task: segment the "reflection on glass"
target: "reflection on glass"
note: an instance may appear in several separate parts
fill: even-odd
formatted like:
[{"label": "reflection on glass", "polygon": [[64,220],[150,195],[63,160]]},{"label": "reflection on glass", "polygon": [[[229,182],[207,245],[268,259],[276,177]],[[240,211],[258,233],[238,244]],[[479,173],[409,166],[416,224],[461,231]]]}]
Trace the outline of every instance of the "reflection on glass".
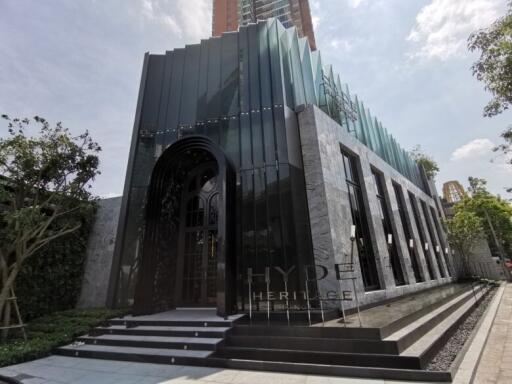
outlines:
[{"label": "reflection on glass", "polygon": [[[419,213],[417,205],[416,197],[409,191],[409,197],[413,214],[418,232],[421,242],[422,246],[427,244],[425,236],[426,236],[425,231],[420,220]],[[431,280],[435,280],[435,276],[431,259],[431,252],[426,249],[424,253],[427,266],[429,276],[427,277]]]},{"label": "reflection on glass", "polygon": [[375,170],[372,170],[377,191],[377,199],[379,203],[379,209],[382,227],[387,240],[389,252],[390,262],[396,286],[404,285],[405,281],[399,257],[396,244],[399,238],[394,234],[391,223],[391,219],[388,213],[388,208],[386,199],[384,193],[384,183],[382,175]]},{"label": "reflection on glass", "polygon": [[356,227],[356,238],[361,240],[357,243],[361,272],[364,286],[366,291],[375,290],[380,289],[380,284],[378,278],[375,260],[373,253],[366,216],[356,165],[356,161],[354,157],[342,152],[345,172],[353,223]]},{"label": "reflection on glass", "polygon": [[404,201],[403,193],[401,187],[397,184],[393,182],[393,187],[395,192],[395,196],[397,201],[398,210],[403,230],[404,237],[407,242],[407,247],[409,254],[411,262],[411,267],[412,267],[416,282],[420,282],[424,281],[421,275],[417,255],[415,251],[414,246],[410,247],[412,238],[407,219],[407,213]]}]

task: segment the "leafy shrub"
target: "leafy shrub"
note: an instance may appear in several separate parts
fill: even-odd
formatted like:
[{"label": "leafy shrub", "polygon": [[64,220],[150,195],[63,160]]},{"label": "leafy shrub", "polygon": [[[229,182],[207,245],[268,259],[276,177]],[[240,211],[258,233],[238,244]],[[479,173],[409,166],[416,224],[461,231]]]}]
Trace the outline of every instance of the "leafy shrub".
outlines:
[{"label": "leafy shrub", "polygon": [[91,203],[88,207],[75,212],[70,220],[83,224],[79,230],[57,239],[51,242],[26,262],[16,281],[15,292],[18,298],[18,303],[24,321],[28,321],[54,312],[74,308],[79,298],[84,270],[86,255],[87,242],[94,216],[95,206]]},{"label": "leafy shrub", "polygon": [[0,367],[8,365],[17,364],[26,361],[48,356],[55,348],[72,342],[75,337],[85,334],[91,329],[110,318],[124,315],[128,312],[123,309],[112,310],[106,309],[88,309],[84,310],[68,310],[35,319],[28,324],[27,329],[28,342],[26,342],[22,339],[12,339],[0,346]]}]

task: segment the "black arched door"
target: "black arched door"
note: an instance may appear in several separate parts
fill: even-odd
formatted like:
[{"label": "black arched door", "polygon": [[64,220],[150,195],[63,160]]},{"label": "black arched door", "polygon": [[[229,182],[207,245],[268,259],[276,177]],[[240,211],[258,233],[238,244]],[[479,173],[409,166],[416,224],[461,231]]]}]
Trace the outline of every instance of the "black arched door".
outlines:
[{"label": "black arched door", "polygon": [[176,301],[181,306],[216,306],[217,287],[216,283],[217,271],[218,205],[219,196],[216,163],[212,162],[197,167],[191,171],[185,184],[185,190],[183,194],[179,248],[178,271],[183,271],[178,276],[176,290],[177,294]]},{"label": "black arched door", "polygon": [[145,212],[144,241],[140,261],[140,270],[134,298],[134,315],[141,315],[164,311],[180,306],[203,306],[216,307],[218,316],[226,316],[236,309],[236,268],[233,242],[236,187],[236,173],[221,149],[206,136],[188,136],[174,143],[165,150],[156,163],[152,173]]}]

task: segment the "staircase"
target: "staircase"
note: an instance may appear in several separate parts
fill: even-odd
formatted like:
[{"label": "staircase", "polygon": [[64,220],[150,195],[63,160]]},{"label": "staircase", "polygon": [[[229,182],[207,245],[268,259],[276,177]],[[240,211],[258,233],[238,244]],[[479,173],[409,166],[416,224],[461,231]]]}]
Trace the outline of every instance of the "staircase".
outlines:
[{"label": "staircase", "polygon": [[59,348],[56,352],[61,355],[69,356],[170,364],[197,365],[212,354],[222,344],[227,332],[232,328],[234,321],[241,316],[232,316],[226,320],[216,316],[215,309],[181,309],[152,315],[135,317],[129,316],[109,320],[105,326],[95,328],[89,334],[80,337],[72,344]]},{"label": "staircase", "polygon": [[[224,342],[212,356],[225,359],[257,361],[271,369],[278,361],[285,365],[281,369],[296,372],[299,367],[301,372],[341,375],[374,378],[433,381],[451,381],[451,372],[437,372],[425,371],[426,366],[470,313],[475,306],[488,292],[489,287],[478,285],[472,289],[470,285],[439,288],[437,294],[444,298],[433,302],[424,299],[415,307],[407,301],[416,300],[415,296],[398,300],[396,304],[389,304],[385,307],[398,307],[398,316],[390,310],[389,316],[381,316],[387,312],[387,308],[376,307],[362,313],[364,328],[352,327],[345,327],[338,322],[336,327],[328,322],[324,325],[304,328],[294,327],[265,327],[236,325],[229,333]],[[412,306],[415,310],[407,314],[400,313],[400,306],[406,308]],[[375,324],[380,322],[380,326],[366,325],[371,319]]]},{"label": "staircase", "polygon": [[217,317],[213,310],[198,310],[182,309],[155,315],[114,319],[79,338],[73,344],[59,348],[56,352],[60,355],[157,363],[208,366],[373,378],[433,381],[451,381],[452,373],[425,371],[426,366],[490,289],[483,284],[475,286],[453,284],[404,298],[361,312],[364,327],[360,328],[352,315],[347,317],[347,326],[338,319],[319,323],[314,326],[289,326],[278,323],[272,326],[248,324],[242,314],[225,319]]}]

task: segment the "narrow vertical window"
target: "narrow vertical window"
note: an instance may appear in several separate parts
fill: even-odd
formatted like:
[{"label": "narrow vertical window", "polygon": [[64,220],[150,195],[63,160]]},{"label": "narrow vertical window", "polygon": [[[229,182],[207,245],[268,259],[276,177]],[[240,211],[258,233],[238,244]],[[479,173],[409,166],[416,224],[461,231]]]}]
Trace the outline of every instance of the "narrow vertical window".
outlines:
[{"label": "narrow vertical window", "polygon": [[440,249],[439,251],[445,262],[446,267],[446,271],[449,277],[450,275],[451,277],[450,270],[448,263],[448,258],[445,252],[445,248],[446,244],[442,236],[443,232],[442,231],[441,226],[435,211],[434,207],[430,207],[430,209],[432,217],[434,223],[434,227],[437,233],[439,241],[440,241]]},{"label": "narrow vertical window", "polygon": [[396,197],[399,214],[402,225],[404,237],[405,237],[413,271],[417,283],[418,282],[423,282],[424,280],[421,274],[419,264],[415,250],[414,245],[414,241],[409,228],[409,224],[407,220],[407,212],[404,198],[402,189],[397,183],[393,183],[394,192]]},{"label": "narrow vertical window", "polygon": [[366,291],[368,291],[380,289],[380,285],[377,272],[375,260],[371,243],[364,205],[362,193],[359,181],[358,173],[354,157],[342,152],[350,205],[353,225],[356,227],[356,245],[358,252],[363,283]]},{"label": "narrow vertical window", "polygon": [[389,251],[389,261],[394,277],[395,285],[399,286],[405,284],[405,281],[400,261],[396,244],[398,239],[392,228],[391,216],[389,215],[388,204],[386,200],[384,191],[385,185],[382,175],[375,170],[372,170],[377,191],[377,195],[376,196],[379,203],[379,211],[382,225]]},{"label": "narrow vertical window", "polygon": [[427,225],[427,229],[434,249],[432,251],[434,254],[437,262],[441,277],[446,277],[446,274],[441,261],[440,258],[439,250],[440,246],[437,242],[435,237],[431,221],[426,207],[426,203],[422,200],[421,201],[421,205]]},{"label": "narrow vertical window", "polygon": [[415,196],[409,191],[409,197],[414,218],[415,218],[415,222],[421,242],[421,246],[424,250],[427,267],[429,275],[428,277],[431,281],[435,279],[432,263],[430,256],[431,249],[426,249],[427,242],[426,241],[424,229],[420,220],[419,213]]}]

